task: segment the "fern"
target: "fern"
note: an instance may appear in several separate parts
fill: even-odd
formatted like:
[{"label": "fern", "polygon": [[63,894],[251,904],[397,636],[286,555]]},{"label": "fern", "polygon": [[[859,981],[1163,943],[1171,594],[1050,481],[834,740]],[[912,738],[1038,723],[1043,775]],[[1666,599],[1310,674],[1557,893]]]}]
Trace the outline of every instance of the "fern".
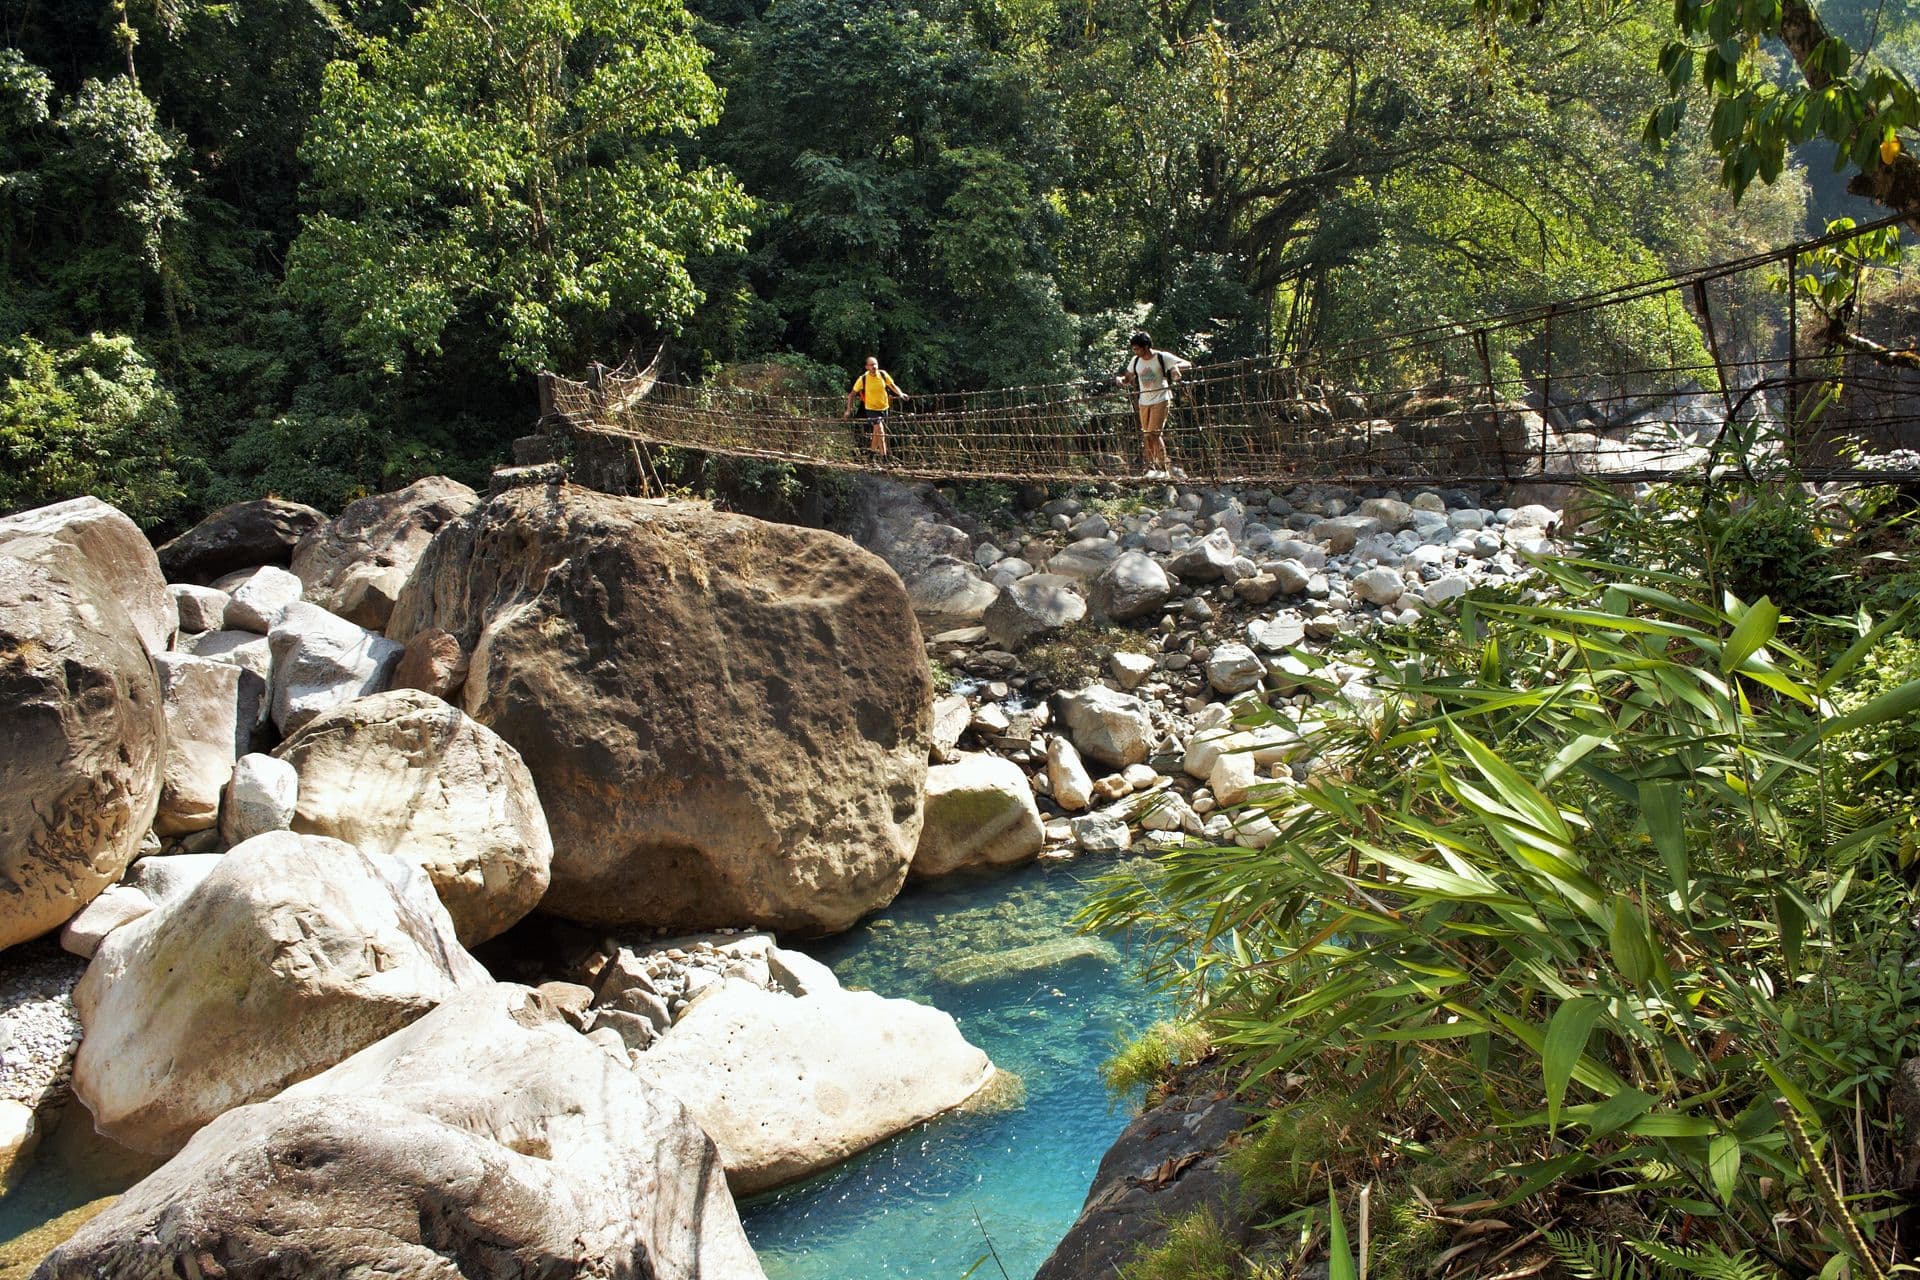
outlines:
[{"label": "fern", "polygon": [[1641,1260],[1633,1255],[1606,1247],[1593,1240],[1568,1232],[1545,1230],[1542,1234],[1564,1269],[1577,1280],[1643,1280],[1644,1266]]},{"label": "fern", "polygon": [[1658,1274],[1670,1277],[1696,1277],[1700,1280],[1779,1280],[1779,1273],[1748,1251],[1732,1252],[1709,1240],[1690,1247],[1668,1246],[1649,1241],[1628,1240],[1629,1248],[1655,1264]]}]

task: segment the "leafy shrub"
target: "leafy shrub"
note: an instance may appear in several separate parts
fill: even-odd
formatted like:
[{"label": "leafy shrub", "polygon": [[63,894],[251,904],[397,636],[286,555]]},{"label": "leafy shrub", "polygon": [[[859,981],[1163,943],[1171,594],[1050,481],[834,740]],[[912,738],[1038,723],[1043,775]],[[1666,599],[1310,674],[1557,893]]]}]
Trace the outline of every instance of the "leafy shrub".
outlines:
[{"label": "leafy shrub", "polygon": [[1127,1096],[1140,1089],[1151,1089],[1163,1083],[1173,1069],[1196,1062],[1205,1056],[1211,1046],[1207,1029],[1196,1022],[1175,1023],[1162,1021],[1154,1024],[1141,1034],[1124,1044],[1101,1068],[1108,1090],[1116,1096]]},{"label": "leafy shrub", "polygon": [[1233,1280],[1241,1274],[1238,1251],[1226,1236],[1220,1221],[1204,1208],[1182,1216],[1171,1222],[1161,1243],[1136,1255],[1120,1272],[1120,1280]]},{"label": "leafy shrub", "polygon": [[[1161,976],[1180,978],[1216,1037],[1258,1091],[1285,1077],[1354,1103],[1353,1158],[1423,1163],[1451,1141],[1478,1134],[1494,1156],[1486,1187],[1544,1226],[1591,1210],[1590,1192],[1607,1192],[1624,1239],[1671,1240],[1684,1224],[1696,1246],[1759,1251],[1788,1269],[1818,1271],[1831,1258],[1858,1254],[1849,1232],[1890,1212],[1892,1138],[1880,1102],[1900,1062],[1920,1049],[1911,1010],[1920,997],[1910,919],[1920,899],[1894,866],[1895,820],[1847,808],[1873,780],[1844,746],[1854,732],[1899,733],[1920,705],[1920,680],[1895,685],[1862,664],[1889,633],[1887,625],[1836,634],[1827,665],[1779,642],[1780,612],[1770,601],[1710,603],[1700,575],[1549,563],[1560,603],[1464,603],[1449,635],[1416,647],[1386,634],[1368,657],[1385,705],[1371,720],[1334,720],[1316,742],[1326,768],[1289,799],[1264,802],[1282,835],[1265,850],[1179,848],[1164,854],[1158,874],[1113,879],[1085,919],[1096,927],[1132,929],[1150,948]],[[1795,1128],[1844,1135],[1819,1157],[1841,1167],[1852,1205],[1825,1191],[1795,1136]],[[1644,542],[1672,532],[1626,531]]]},{"label": "leafy shrub", "polygon": [[186,495],[174,459],[179,420],[176,404],[129,337],[94,334],[66,349],[56,349],[24,336],[0,352],[0,512],[92,494],[122,509],[145,528],[162,523],[177,510]]}]

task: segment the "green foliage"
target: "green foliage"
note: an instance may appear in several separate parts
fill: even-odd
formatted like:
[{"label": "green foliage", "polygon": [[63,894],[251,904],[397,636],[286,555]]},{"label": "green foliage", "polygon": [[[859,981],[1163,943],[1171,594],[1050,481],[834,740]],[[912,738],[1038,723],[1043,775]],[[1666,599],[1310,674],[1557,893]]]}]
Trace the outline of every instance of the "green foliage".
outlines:
[{"label": "green foliage", "polygon": [[1174,1069],[1194,1063],[1206,1055],[1211,1045],[1207,1029],[1196,1022],[1162,1022],[1154,1023],[1144,1032],[1125,1043],[1102,1067],[1102,1076],[1110,1093],[1118,1097],[1131,1096],[1136,1090],[1151,1089],[1163,1083]]},{"label": "green foliage", "polygon": [[[1579,535],[1585,550],[1599,560],[1631,564],[1661,573],[1699,573],[1711,598],[1723,591],[1743,600],[1769,597],[1793,617],[1823,617],[1848,610],[1848,584],[1835,549],[1836,534],[1803,489],[1788,482],[1696,490],[1682,486],[1662,487],[1643,501],[1596,489],[1589,496],[1598,517]],[[1745,438],[1734,441],[1735,451],[1751,447]]]},{"label": "green foliage", "polygon": [[1201,1209],[1181,1216],[1168,1224],[1165,1237],[1158,1245],[1140,1251],[1120,1269],[1120,1280],[1234,1280],[1242,1274],[1238,1251],[1228,1238],[1218,1218],[1209,1210]]},{"label": "green foliage", "polygon": [[326,69],[320,110],[303,148],[316,204],[292,250],[289,283],[324,310],[350,348],[397,372],[409,356],[438,356],[448,328],[460,319],[498,330],[500,358],[518,370],[581,366],[593,353],[616,350],[619,318],[635,311],[667,326],[685,318],[700,299],[685,259],[737,246],[748,201],[730,176],[711,168],[686,169],[660,139],[689,133],[716,118],[720,100],[679,0],[437,0],[422,7],[405,37],[364,41],[352,61],[335,61]]},{"label": "green foliage", "polygon": [[180,421],[173,397],[158,383],[153,370],[128,337],[93,335],[70,348],[56,351],[26,336],[0,350],[0,481],[0,512],[91,494],[119,506],[143,526],[152,527],[174,514],[185,495],[173,454]]},{"label": "green foliage", "polygon": [[[1920,1048],[1920,1030],[1893,1013],[1920,998],[1910,918],[1920,898],[1898,869],[1896,819],[1864,806],[1879,778],[1848,751],[1847,734],[1904,726],[1920,703],[1920,686],[1861,666],[1888,628],[1800,620],[1790,647],[1775,604],[1720,596],[1697,571],[1713,549],[1697,544],[1693,562],[1673,573],[1585,561],[1544,563],[1560,599],[1547,603],[1465,602],[1448,636],[1416,646],[1382,635],[1366,655],[1385,703],[1377,716],[1334,720],[1314,742],[1325,767],[1290,798],[1264,802],[1282,835],[1266,849],[1172,849],[1156,874],[1113,880],[1087,921],[1136,933],[1259,1089],[1291,1074],[1354,1105],[1353,1146],[1420,1167],[1401,1133],[1482,1137],[1499,1165],[1487,1188],[1545,1219],[1579,1209],[1572,1188],[1606,1191],[1638,1221],[1625,1234],[1661,1241],[1688,1220],[1695,1248],[1732,1256],[1757,1246],[1810,1271],[1852,1250],[1840,1210],[1811,1180],[1774,1104],[1781,1097],[1814,1134],[1846,1133],[1822,1158],[1841,1161],[1860,1216],[1885,1204],[1891,1140],[1879,1103],[1897,1064]],[[1615,537],[1651,545],[1672,531],[1636,529]],[[1626,507],[1608,518],[1656,524],[1663,518]]]}]

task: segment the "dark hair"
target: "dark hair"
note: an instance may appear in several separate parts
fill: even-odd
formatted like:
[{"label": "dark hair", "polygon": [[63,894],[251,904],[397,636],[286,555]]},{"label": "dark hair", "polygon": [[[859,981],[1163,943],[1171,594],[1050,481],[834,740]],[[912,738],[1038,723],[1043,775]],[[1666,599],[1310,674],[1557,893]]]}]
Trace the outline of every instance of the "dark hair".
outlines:
[{"label": "dark hair", "polygon": [[1144,330],[1133,332],[1129,341],[1129,346],[1142,346],[1151,349],[1152,341],[1150,334]]}]

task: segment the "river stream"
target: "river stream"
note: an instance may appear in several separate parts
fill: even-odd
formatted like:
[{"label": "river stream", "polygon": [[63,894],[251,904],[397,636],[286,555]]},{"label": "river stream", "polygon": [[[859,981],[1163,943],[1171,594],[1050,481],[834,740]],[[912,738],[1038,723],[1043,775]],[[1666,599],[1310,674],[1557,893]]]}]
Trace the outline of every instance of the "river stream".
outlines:
[{"label": "river stream", "polygon": [[1162,1005],[1109,943],[1077,937],[1067,920],[1088,896],[1091,879],[1116,863],[1090,861],[1030,868],[992,878],[909,890],[883,913],[850,932],[807,948],[847,985],[927,1002],[953,1014],[967,1038],[1024,1082],[1024,1096],[1002,1110],[947,1116],[909,1131],[810,1181],[745,1203],[742,1217],[770,1280],[958,1280],[967,1275],[1029,1280],[1078,1214],[1101,1156],[1131,1117],[1131,1105],[1110,1099],[1098,1069],[1118,1044],[1161,1016]]}]

